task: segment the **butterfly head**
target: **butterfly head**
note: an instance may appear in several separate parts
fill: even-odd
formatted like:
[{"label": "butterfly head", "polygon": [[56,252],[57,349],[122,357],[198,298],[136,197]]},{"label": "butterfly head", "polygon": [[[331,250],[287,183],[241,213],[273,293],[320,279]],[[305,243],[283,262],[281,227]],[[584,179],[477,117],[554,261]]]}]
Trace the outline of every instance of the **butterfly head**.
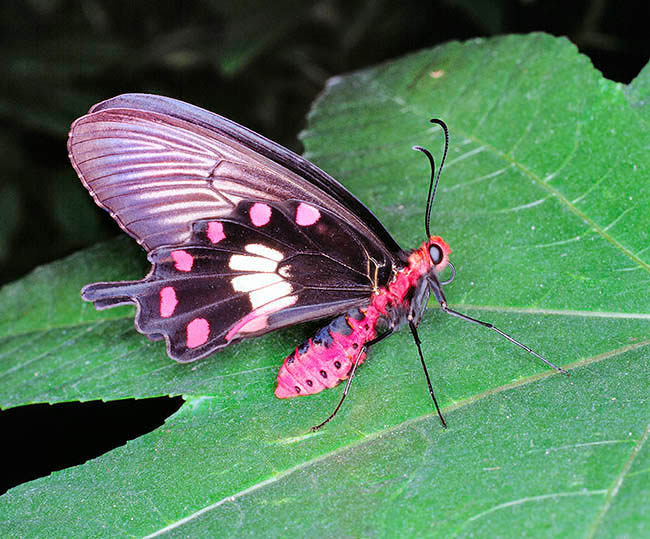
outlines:
[{"label": "butterfly head", "polygon": [[425,249],[430,261],[432,269],[439,273],[446,268],[449,263],[449,256],[451,250],[447,243],[439,236],[432,236],[424,245],[424,249]]},{"label": "butterfly head", "polygon": [[448,266],[452,267],[449,257],[451,250],[447,243],[440,236],[431,236],[428,240],[421,245],[421,247],[411,252],[409,256],[409,265],[415,273],[421,276],[425,276],[433,274],[438,275]]}]

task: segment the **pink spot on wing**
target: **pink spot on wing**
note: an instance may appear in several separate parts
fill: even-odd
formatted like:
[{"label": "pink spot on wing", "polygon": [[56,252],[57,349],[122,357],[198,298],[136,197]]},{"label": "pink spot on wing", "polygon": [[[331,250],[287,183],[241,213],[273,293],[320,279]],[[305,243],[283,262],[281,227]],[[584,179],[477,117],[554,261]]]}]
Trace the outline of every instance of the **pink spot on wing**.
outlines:
[{"label": "pink spot on wing", "polygon": [[163,318],[167,318],[171,317],[178,303],[178,302],[174,287],[168,286],[160,289],[160,316]]},{"label": "pink spot on wing", "polygon": [[266,225],[270,220],[272,211],[270,206],[266,204],[262,203],[256,203],[249,209],[249,214],[252,222],[255,226],[260,227]]},{"label": "pink spot on wing", "polygon": [[195,318],[188,324],[186,329],[187,335],[187,344],[188,348],[194,348],[206,343],[209,337],[209,324],[207,320],[203,318]]},{"label": "pink spot on wing", "polygon": [[256,317],[250,320],[237,331],[240,333],[249,333],[258,331],[263,329],[267,327],[268,323],[268,316],[264,315]]},{"label": "pink spot on wing", "polygon": [[193,264],[194,260],[191,254],[183,250],[177,250],[171,252],[171,256],[175,263],[175,268],[180,271],[187,272],[191,271]]},{"label": "pink spot on wing", "polygon": [[267,316],[262,314],[258,311],[253,311],[237,322],[228,332],[225,337],[229,342],[237,333],[256,331],[266,327],[267,323]]},{"label": "pink spot on wing", "polygon": [[301,226],[309,226],[314,224],[319,220],[321,216],[320,211],[316,208],[308,204],[302,202],[297,206],[296,217],[296,223]]},{"label": "pink spot on wing", "polygon": [[213,244],[217,244],[226,237],[223,228],[223,224],[219,222],[213,221],[208,223],[207,236]]},{"label": "pink spot on wing", "polygon": [[274,313],[292,305],[298,300],[297,296],[285,296],[269,303],[251,312],[238,321],[228,332],[225,337],[228,342],[239,333],[248,332],[248,333],[261,330],[268,326],[268,315]]}]

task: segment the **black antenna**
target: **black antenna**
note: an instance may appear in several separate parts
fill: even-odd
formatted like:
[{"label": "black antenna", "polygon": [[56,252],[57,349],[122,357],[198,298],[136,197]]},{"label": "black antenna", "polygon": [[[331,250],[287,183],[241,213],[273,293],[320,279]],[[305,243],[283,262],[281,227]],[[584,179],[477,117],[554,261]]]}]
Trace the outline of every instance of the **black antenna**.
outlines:
[{"label": "black antenna", "polygon": [[434,200],[442,169],[443,168],[448,151],[449,143],[449,134],[447,126],[444,121],[437,119],[430,119],[431,123],[438,124],[443,129],[445,137],[445,142],[443,154],[437,176],[435,173],[435,165],[434,160],[430,152],[426,149],[420,146],[413,146],[413,150],[420,151],[426,155],[430,162],[431,168],[431,177],[427,199],[427,203],[425,215],[425,227],[427,238],[431,237],[430,230],[430,218],[432,206]]}]

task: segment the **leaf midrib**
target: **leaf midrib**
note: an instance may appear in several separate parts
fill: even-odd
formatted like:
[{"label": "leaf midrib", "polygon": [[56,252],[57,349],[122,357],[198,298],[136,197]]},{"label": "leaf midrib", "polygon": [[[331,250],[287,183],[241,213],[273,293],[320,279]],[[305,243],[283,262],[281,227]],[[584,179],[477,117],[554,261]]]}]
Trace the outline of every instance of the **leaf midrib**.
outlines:
[{"label": "leaf midrib", "polygon": [[[588,311],[565,309],[553,309],[498,306],[449,303],[449,307],[455,309],[474,310],[488,312],[533,315],[569,316],[590,318],[650,320],[650,313],[632,313],[605,311]],[[132,319],[135,315],[128,315],[97,320],[86,321],[70,324],[51,325],[46,327],[15,333],[7,334],[0,337],[0,341],[59,330],[72,330],[94,325],[99,325],[112,322]],[[0,359],[4,356],[0,355]]]}]

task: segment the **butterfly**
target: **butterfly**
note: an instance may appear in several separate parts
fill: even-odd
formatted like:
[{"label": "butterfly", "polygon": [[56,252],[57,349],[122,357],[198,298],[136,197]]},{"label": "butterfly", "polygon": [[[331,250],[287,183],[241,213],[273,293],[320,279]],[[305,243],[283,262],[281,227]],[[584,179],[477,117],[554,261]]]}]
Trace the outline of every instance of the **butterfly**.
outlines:
[{"label": "butterfly", "polygon": [[[448,127],[439,119],[430,120],[442,128],[445,136],[444,154],[436,176],[433,156],[424,148],[415,146],[429,158],[431,175],[425,215],[426,240],[415,250],[403,250],[373,213],[334,178],[295,153],[226,118],[178,100],[155,95],[124,94],[97,104],[72,124],[68,142],[70,162],[97,205],[109,212],[118,225],[145,249],[152,270],[140,281],[91,283],[82,289],[82,298],[103,309],[125,304],[136,304],[135,328],[152,340],[165,340],[169,357],[179,362],[192,362],[236,342],[309,320],[328,319],[329,323],[285,358],[277,378],[276,397],[287,398],[314,394],[348,380],[335,412],[313,429],[319,428],[335,416],[348,392],[357,367],[366,359],[368,349],[406,324],[415,340],[430,394],[444,427],[444,423],[424,361],[417,329],[432,292],[443,311],[460,319],[488,327],[559,371],[564,371],[489,323],[468,316],[449,308],[442,287],[453,279],[449,245],[440,237],[429,234],[431,209],[449,143]],[[452,278],[441,281],[439,274],[449,266]]]}]

